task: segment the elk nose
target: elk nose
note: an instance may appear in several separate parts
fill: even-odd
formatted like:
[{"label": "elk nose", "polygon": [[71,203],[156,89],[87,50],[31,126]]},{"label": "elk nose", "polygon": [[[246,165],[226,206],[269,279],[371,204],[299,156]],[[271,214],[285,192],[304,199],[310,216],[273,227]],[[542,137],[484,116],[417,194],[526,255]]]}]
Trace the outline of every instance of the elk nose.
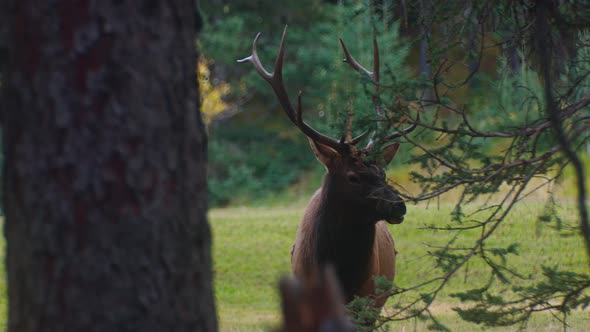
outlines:
[{"label": "elk nose", "polygon": [[390,223],[397,224],[402,223],[404,219],[406,212],[406,207],[404,201],[397,203],[392,207],[392,215],[393,217]]},{"label": "elk nose", "polygon": [[402,217],[405,216],[406,212],[407,212],[405,203],[403,201],[397,204],[399,205],[398,210]]}]

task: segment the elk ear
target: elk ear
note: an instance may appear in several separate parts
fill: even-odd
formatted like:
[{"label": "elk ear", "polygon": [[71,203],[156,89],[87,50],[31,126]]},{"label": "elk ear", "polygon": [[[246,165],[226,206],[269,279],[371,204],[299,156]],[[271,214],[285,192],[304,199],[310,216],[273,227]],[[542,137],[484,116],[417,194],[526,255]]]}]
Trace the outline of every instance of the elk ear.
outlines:
[{"label": "elk ear", "polygon": [[396,154],[400,146],[400,142],[395,142],[385,147],[382,152],[382,158],[381,162],[382,162],[381,166],[384,167],[388,165],[394,157]]},{"label": "elk ear", "polygon": [[330,147],[316,142],[309,138],[308,139],[311,147],[317,159],[329,170],[333,167],[336,162],[342,157],[340,155],[337,151]]}]

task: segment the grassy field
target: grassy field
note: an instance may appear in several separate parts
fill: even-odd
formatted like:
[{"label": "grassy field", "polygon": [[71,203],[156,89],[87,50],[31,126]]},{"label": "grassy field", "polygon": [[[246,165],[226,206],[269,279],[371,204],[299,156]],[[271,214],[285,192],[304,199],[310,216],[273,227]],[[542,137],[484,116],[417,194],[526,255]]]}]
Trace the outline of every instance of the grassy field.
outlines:
[{"label": "grassy field", "polygon": [[[303,206],[300,202],[288,207],[242,207],[211,210],[210,216],[214,237],[215,286],[221,331],[266,331],[279,323],[279,302],[276,285],[280,276],[288,273],[290,266],[289,254]],[[505,245],[517,242],[521,243],[520,255],[513,258],[511,265],[524,275],[539,272],[541,265],[555,265],[580,271],[587,271],[588,264],[582,240],[578,237],[562,237],[554,230],[536,223],[542,207],[542,203],[532,201],[520,205],[511,214],[508,221],[491,240],[490,244]],[[409,206],[406,220],[403,224],[390,226],[396,241],[396,248],[400,252],[397,268],[396,284],[404,287],[433,276],[433,265],[426,255],[428,248],[426,244],[444,244],[451,234],[422,229],[425,224],[435,222],[441,226],[449,220],[450,204],[437,207]],[[461,321],[451,308],[458,303],[447,294],[476,287],[488,280],[482,267],[474,263],[469,266],[469,274],[463,273],[452,281],[440,302],[433,305],[439,319],[454,331],[481,331],[483,327]],[[527,329],[531,331],[554,331],[562,329],[562,325],[548,314],[539,314],[530,323]],[[590,331],[590,311],[574,313],[569,322],[571,331]],[[391,331],[419,331],[426,330],[424,323],[413,321],[391,324]],[[558,210],[564,221],[577,213],[572,205],[568,204]],[[484,330],[503,331],[514,331],[515,327]],[[466,244],[475,239],[459,239]]]},{"label": "grassy field", "polygon": [[[304,204],[299,201],[288,207],[238,207],[212,210],[209,217],[213,230],[215,287],[221,331],[267,331],[279,323],[279,300],[276,287],[280,277],[290,272],[289,254]],[[526,202],[513,211],[508,221],[491,240],[497,244],[521,243],[521,254],[513,259],[511,264],[524,274],[538,272],[541,265],[555,265],[580,271],[587,271],[587,262],[582,241],[579,237],[563,237],[550,228],[538,227],[537,218],[542,206],[539,202]],[[407,218],[403,224],[391,226],[399,256],[396,283],[402,287],[408,286],[432,276],[432,263],[426,258],[427,244],[443,244],[451,235],[446,232],[438,232],[422,229],[428,223],[445,224],[449,218],[450,206],[430,207],[409,205]],[[479,286],[484,273],[480,266],[472,263],[467,274],[462,274],[450,283],[447,291],[434,306],[434,311],[439,319],[454,331],[516,331],[516,327],[490,329],[461,321],[451,308],[458,303],[447,294]],[[530,322],[527,331],[562,331],[562,325],[547,314],[539,314]],[[590,331],[590,310],[575,313],[570,319],[570,331]],[[0,330],[5,330],[6,304],[6,280],[3,268],[0,274]],[[391,325],[391,331],[424,331],[428,327],[420,321],[407,321]],[[572,205],[568,204],[558,210],[565,221],[577,214]],[[4,239],[0,236],[0,256],[4,254]]]}]

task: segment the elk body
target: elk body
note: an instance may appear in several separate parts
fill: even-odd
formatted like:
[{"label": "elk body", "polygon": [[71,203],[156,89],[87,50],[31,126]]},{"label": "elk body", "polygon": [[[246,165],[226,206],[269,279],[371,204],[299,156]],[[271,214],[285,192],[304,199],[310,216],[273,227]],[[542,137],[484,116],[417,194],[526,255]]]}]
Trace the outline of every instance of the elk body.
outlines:
[{"label": "elk body", "polygon": [[[355,296],[374,297],[376,288],[372,276],[385,276],[387,280],[393,281],[395,274],[395,265],[396,253],[393,239],[386,224],[386,220],[391,223],[399,223],[403,220],[406,209],[405,205],[385,181],[384,172],[380,167],[351,158],[352,160],[335,162],[340,165],[331,165],[324,177],[322,187],[312,196],[300,223],[292,250],[291,264],[294,275],[304,280],[312,278],[318,273],[318,269],[328,264],[333,265],[347,303]],[[386,300],[386,295],[376,299],[376,307],[382,307]]]},{"label": "elk body", "polygon": [[[342,288],[344,298],[347,303],[356,296],[364,297],[375,296],[374,276],[384,276],[390,281],[394,280],[396,252],[393,239],[385,223],[402,223],[406,212],[406,206],[398,194],[387,182],[383,168],[392,160],[401,145],[397,142],[387,145],[387,141],[403,136],[415,128],[416,124],[402,131],[393,133],[376,142],[370,141],[364,149],[355,147],[365,136],[351,137],[352,116],[349,117],[346,136],[338,141],[313,129],[302,120],[301,97],[299,92],[297,109],[293,107],[283,84],[282,71],[286,32],[285,28],[273,73],[266,72],[258,57],[255,45],[259,35],[253,40],[253,54],[239,62],[250,61],[262,77],[270,84],[289,119],[305,134],[316,157],[327,169],[322,185],[311,198],[298,228],[296,239],[291,252],[292,272],[301,281],[310,282],[316,279],[326,265],[331,265]],[[341,40],[346,57],[345,61],[355,70],[370,77],[378,89],[379,55],[377,45],[374,38],[374,71],[369,71],[361,66],[350,54]],[[375,305],[382,308],[387,296],[376,297]],[[376,146],[385,146],[377,153],[371,150]]]}]

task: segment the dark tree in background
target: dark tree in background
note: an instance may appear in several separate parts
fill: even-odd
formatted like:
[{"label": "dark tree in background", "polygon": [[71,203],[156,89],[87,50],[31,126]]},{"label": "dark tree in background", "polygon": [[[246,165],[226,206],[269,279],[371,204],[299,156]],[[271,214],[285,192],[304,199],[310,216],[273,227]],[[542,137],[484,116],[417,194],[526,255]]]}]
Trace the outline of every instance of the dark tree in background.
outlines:
[{"label": "dark tree in background", "polygon": [[6,69],[2,77],[2,118],[5,161],[3,199],[4,204],[9,306],[8,331],[214,331],[216,327],[212,282],[209,227],[206,218],[206,134],[198,111],[195,67],[196,9],[194,0],[140,1],[35,1],[11,0],[2,4],[0,16],[6,29],[2,43],[9,50]]}]

